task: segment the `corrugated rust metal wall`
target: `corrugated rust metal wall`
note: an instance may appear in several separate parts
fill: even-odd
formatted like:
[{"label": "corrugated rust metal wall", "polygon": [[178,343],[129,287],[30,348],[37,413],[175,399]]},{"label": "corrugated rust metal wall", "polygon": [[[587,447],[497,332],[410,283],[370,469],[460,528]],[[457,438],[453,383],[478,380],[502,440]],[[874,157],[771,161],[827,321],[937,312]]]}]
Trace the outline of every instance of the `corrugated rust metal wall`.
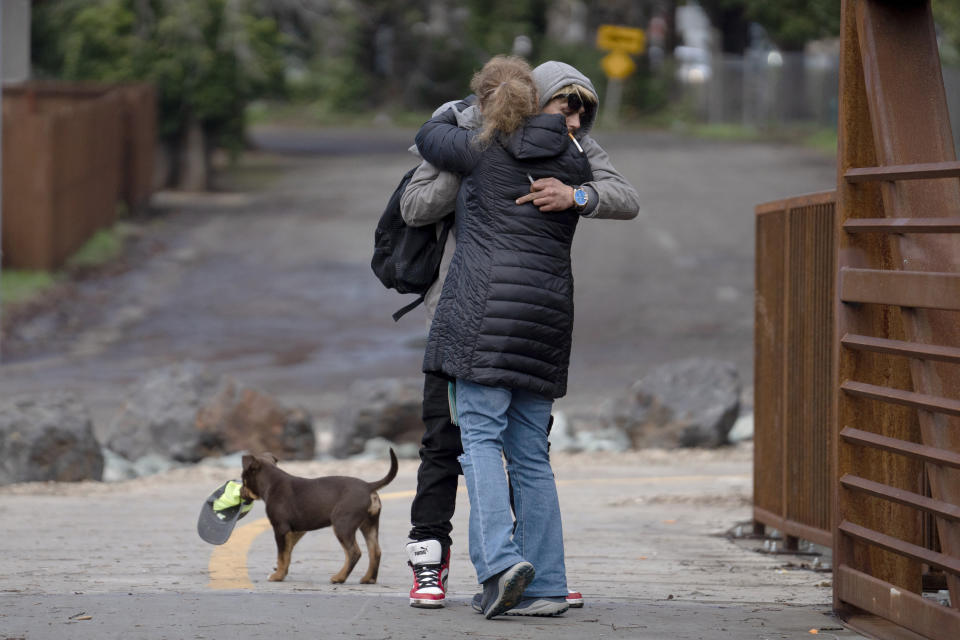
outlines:
[{"label": "corrugated rust metal wall", "polygon": [[784,532],[792,545],[800,538],[830,545],[831,508],[830,471],[832,460],[831,431],[833,336],[835,192],[830,191],[759,205],[756,210],[755,400],[754,519]]}]

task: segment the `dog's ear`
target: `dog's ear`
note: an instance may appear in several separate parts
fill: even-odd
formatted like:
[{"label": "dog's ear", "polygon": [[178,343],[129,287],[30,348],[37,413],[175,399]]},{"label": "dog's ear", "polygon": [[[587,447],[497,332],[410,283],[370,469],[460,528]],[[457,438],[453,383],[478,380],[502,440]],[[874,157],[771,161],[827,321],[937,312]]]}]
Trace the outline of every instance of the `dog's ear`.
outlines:
[{"label": "dog's ear", "polygon": [[242,456],[242,468],[245,472],[248,469],[256,469],[259,465],[257,460],[255,456],[247,454]]},{"label": "dog's ear", "polygon": [[272,459],[274,465],[278,464],[279,460],[276,456],[269,452],[264,452],[262,455],[267,458]]}]

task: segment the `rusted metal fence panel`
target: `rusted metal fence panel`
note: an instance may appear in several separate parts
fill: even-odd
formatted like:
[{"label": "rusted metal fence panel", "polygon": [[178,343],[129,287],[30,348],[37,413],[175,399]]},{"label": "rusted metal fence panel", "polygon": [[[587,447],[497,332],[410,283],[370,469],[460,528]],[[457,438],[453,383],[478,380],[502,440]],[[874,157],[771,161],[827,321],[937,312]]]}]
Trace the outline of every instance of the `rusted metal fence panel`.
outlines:
[{"label": "rusted metal fence panel", "polygon": [[835,193],[831,191],[759,205],[756,212],[754,521],[785,533],[788,547],[796,547],[797,537],[829,546],[831,539],[831,441],[833,378],[832,366],[835,232]]},{"label": "rusted metal fence panel", "polygon": [[114,223],[119,197],[125,200],[130,211],[145,207],[153,190],[153,170],[155,158],[156,122],[155,91],[148,85],[127,86],[27,84],[4,88],[3,115],[3,202],[4,220],[2,241],[4,266],[37,269],[56,269],[98,229]]},{"label": "rusted metal fence panel", "polygon": [[[960,366],[960,285],[960,185],[929,2],[893,3],[870,0],[844,0],[841,63],[841,102],[837,220],[838,269],[835,410],[837,414],[834,539],[834,606],[849,625],[880,638],[926,637],[941,640],[960,638]],[[923,596],[924,571],[940,572],[949,591],[950,607]]]}]

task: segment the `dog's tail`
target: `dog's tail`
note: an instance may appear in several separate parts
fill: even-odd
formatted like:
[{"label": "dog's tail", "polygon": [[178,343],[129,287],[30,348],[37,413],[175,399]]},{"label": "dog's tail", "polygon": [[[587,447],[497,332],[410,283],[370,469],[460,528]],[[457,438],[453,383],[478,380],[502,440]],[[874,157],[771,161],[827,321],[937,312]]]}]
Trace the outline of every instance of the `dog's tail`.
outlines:
[{"label": "dog's tail", "polygon": [[391,447],[390,450],[391,466],[386,476],[380,480],[368,483],[370,487],[371,491],[375,491],[390,483],[396,476],[398,471],[398,461],[394,451]]}]

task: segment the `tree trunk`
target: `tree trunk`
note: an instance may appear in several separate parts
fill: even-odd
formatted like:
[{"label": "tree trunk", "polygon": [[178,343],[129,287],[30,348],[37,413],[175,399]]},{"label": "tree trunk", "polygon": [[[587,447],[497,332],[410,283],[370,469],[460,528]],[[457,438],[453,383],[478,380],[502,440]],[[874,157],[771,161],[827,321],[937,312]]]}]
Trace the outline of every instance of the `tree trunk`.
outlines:
[{"label": "tree trunk", "polygon": [[207,191],[209,184],[209,169],[210,157],[205,133],[199,121],[191,116],[180,142],[177,181],[177,189],[188,191]]}]

